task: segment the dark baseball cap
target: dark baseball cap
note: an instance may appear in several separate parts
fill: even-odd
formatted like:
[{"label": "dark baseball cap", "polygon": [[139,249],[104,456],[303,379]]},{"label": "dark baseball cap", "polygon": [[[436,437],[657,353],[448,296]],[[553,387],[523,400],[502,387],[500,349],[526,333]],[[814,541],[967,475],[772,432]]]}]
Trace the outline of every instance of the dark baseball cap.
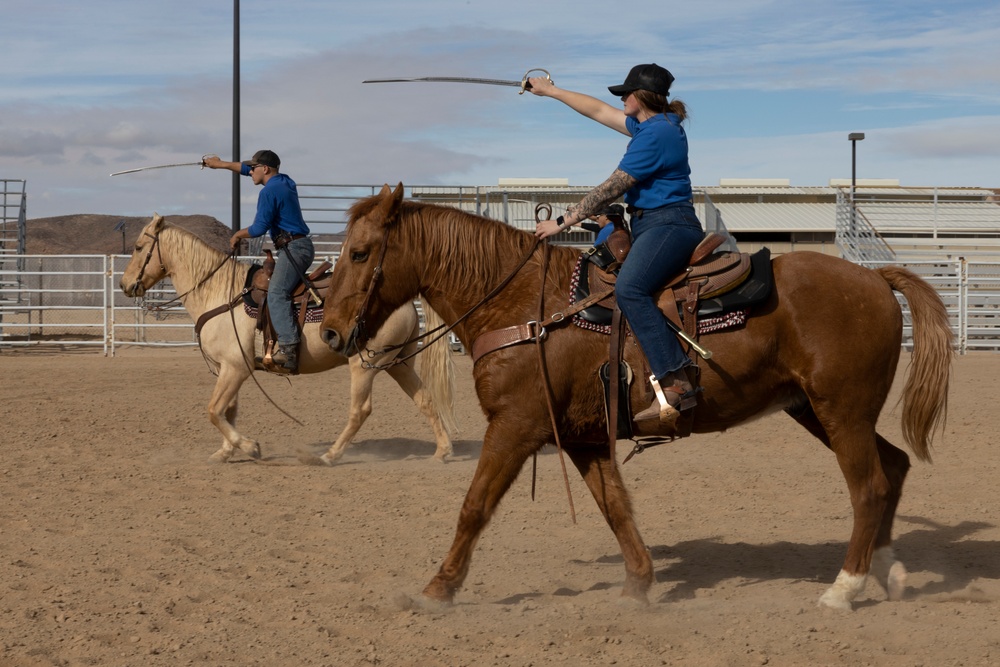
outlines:
[{"label": "dark baseball cap", "polygon": [[645,90],[668,97],[670,87],[675,79],[668,70],[655,64],[639,64],[631,69],[623,84],[609,87],[609,91],[618,98],[636,90]]},{"label": "dark baseball cap", "polygon": [[614,216],[624,221],[624,216],[625,210],[623,205],[615,203],[616,204],[611,204],[605,207],[598,215],[602,215],[610,218]]},{"label": "dark baseball cap", "polygon": [[251,159],[242,162],[249,166],[263,165],[276,169],[280,168],[280,160],[277,154],[270,150],[263,149],[256,152]]}]

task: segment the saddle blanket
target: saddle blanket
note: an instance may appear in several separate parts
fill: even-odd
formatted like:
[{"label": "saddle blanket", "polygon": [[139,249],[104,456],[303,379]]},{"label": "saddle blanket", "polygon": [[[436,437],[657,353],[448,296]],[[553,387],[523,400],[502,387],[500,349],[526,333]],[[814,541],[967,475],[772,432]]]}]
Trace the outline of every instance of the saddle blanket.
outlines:
[{"label": "saddle blanket", "polygon": [[[318,323],[322,321],[324,308],[317,306],[307,308],[305,323]],[[258,314],[258,306],[253,306],[244,300],[244,312],[250,317],[257,320]]]}]

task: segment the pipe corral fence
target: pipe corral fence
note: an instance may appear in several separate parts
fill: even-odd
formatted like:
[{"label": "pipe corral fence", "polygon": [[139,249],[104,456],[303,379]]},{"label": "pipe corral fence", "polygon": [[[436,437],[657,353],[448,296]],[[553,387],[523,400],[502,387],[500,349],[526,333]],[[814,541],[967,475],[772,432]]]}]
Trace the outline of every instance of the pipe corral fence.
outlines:
[{"label": "pipe corral fence", "polygon": [[[180,303],[171,301],[178,295],[167,279],[138,299],[125,296],[119,289],[120,277],[130,258],[126,255],[19,255],[16,262],[0,262],[0,351],[20,347],[90,347],[111,355],[121,346],[196,346],[193,322]],[[935,287],[947,306],[958,352],[1000,349],[1000,261],[991,261],[985,256],[950,256],[940,259],[908,259],[900,256],[857,261],[866,265],[899,264],[919,274]],[[555,217],[590,188],[541,183],[517,187],[517,197],[502,187],[468,187],[414,186],[406,189],[409,198],[446,204],[503,221],[518,228],[533,229],[537,204],[549,204]],[[299,186],[304,214],[311,228],[338,231],[346,224],[347,210],[357,199],[376,193],[380,186],[332,186],[304,184]],[[335,262],[340,253],[340,237],[333,233],[315,233],[316,265],[325,260]],[[700,194],[699,213],[707,229],[728,235],[721,216],[707,196]],[[566,234],[566,243],[584,247],[591,245],[594,233],[581,230]],[[904,348],[912,346],[909,308],[900,295],[904,316]]]}]

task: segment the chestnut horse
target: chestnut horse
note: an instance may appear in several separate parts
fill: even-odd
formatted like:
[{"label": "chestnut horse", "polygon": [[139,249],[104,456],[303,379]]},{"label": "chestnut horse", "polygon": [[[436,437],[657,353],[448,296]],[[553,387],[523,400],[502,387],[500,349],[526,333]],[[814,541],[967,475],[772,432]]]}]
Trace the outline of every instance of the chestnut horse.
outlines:
[{"label": "chestnut horse", "polygon": [[[926,281],[895,265],[871,271],[841,259],[812,252],[793,252],[773,259],[774,291],[741,327],[702,336],[702,344],[714,354],[701,364],[701,393],[693,415],[692,433],[716,432],[782,409],[833,452],[847,483],[854,512],[854,525],[843,566],[833,584],[820,597],[819,604],[849,610],[871,571],[894,600],[902,596],[907,571],[892,553],[891,532],[910,457],[876,432],[876,422],[893,381],[901,348],[902,314],[893,289],[905,295],[912,313],[914,345],[909,375],[902,396],[903,437],[918,459],[929,460],[930,440],[945,412],[953,339],[943,302]],[[449,207],[403,200],[403,184],[353,205],[342,252],[334,271],[335,292],[325,305],[321,336],[340,354],[377,344],[366,337],[397,308],[421,292],[445,321],[456,322],[454,330],[468,350],[482,334],[511,326],[543,321],[569,304],[571,275],[581,253],[568,247],[551,247],[544,277],[544,318],[539,306],[544,250],[530,233]],[[609,356],[609,338],[565,321],[549,328],[541,343],[508,346],[483,356],[474,367],[475,388],[488,422],[479,462],[463,504],[453,545],[419,601],[451,602],[466,578],[477,539],[526,460],[546,444],[559,441],[590,489],[621,547],[627,573],[622,595],[645,602],[654,576],[651,558],[635,525],[630,500],[607,441],[604,402],[597,369]],[[631,389],[631,403],[639,410],[651,400],[638,380]],[[643,368],[636,345],[629,341],[625,358],[633,369]],[[544,358],[553,411],[550,417],[540,359]],[[641,436],[666,427],[643,421]]]},{"label": "chestnut horse", "polygon": [[[121,289],[128,296],[141,296],[162,279],[169,276],[191,318],[196,321],[205,312],[230,302],[243,291],[250,264],[230,259],[189,232],[165,222],[161,216],[156,215],[140,234],[120,282]],[[210,459],[221,462],[228,461],[237,449],[256,459],[261,457],[259,444],[238,432],[235,427],[239,391],[254,369],[254,336],[256,320],[244,313],[241,302],[234,308],[205,322],[199,341],[204,356],[218,379],[208,406],[209,419],[224,436],[222,447]],[[436,439],[436,458],[443,461],[452,453],[450,432],[455,429],[452,394],[453,365],[444,343],[430,346],[430,356],[420,364],[423,379],[413,370],[412,361],[390,366],[387,372],[413,400],[430,423]],[[300,373],[314,373],[349,364],[351,375],[350,415],[344,430],[319,461],[330,465],[341,456],[372,410],[372,386],[377,370],[363,364],[358,354],[347,357],[332,351],[318,337],[318,323],[306,323],[300,349]],[[375,337],[379,346],[394,346],[410,341],[419,331],[419,322],[414,304],[409,301],[388,316],[385,324]],[[415,342],[386,355],[387,360],[411,354],[415,349]],[[428,326],[433,328],[440,320],[436,313],[425,307]]]}]

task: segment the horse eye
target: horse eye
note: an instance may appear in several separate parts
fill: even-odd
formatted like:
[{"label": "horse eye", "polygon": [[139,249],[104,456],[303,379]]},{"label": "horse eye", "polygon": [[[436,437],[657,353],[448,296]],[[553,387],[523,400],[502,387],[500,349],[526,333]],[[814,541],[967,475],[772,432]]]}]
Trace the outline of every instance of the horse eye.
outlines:
[{"label": "horse eye", "polygon": [[366,261],[369,256],[367,252],[356,251],[351,253],[351,260],[354,262],[362,262]]}]

